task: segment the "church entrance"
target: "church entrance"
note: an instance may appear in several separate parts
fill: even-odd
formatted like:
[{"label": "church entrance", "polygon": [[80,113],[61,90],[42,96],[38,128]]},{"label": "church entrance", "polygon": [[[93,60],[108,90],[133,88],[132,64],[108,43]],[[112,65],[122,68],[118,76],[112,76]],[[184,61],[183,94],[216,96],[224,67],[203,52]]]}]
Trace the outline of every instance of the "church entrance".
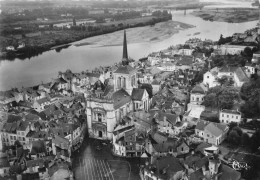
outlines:
[{"label": "church entrance", "polygon": [[99,137],[102,138],[102,131],[98,131]]}]

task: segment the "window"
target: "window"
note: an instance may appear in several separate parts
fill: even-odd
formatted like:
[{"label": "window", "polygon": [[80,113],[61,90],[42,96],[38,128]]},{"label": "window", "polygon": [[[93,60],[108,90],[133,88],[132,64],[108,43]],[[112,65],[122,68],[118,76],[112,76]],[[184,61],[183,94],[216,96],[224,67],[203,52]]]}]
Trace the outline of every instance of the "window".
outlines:
[{"label": "window", "polygon": [[224,123],[224,120],[222,120],[222,123]]},{"label": "window", "polygon": [[102,122],[102,114],[100,113],[98,113],[98,121],[101,122]]},{"label": "window", "polygon": [[14,136],[14,140],[16,140],[16,136]]},{"label": "window", "polygon": [[10,136],[10,139],[13,140],[13,136]]},{"label": "window", "polygon": [[209,133],[208,135],[207,133],[207,137],[210,137]]},{"label": "window", "polygon": [[209,76],[206,77],[209,78]]},{"label": "window", "polygon": [[222,117],[224,117],[224,114],[222,114]]},{"label": "window", "polygon": [[238,116],[236,116],[236,119],[238,119]]},{"label": "window", "polygon": [[229,115],[227,115],[227,118],[229,118]]}]

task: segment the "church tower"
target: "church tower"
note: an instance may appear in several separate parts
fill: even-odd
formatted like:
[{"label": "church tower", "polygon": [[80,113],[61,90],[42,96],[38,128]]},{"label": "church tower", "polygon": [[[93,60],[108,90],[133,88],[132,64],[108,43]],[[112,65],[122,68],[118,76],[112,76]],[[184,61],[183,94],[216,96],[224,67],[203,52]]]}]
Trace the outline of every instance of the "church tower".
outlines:
[{"label": "church tower", "polygon": [[126,31],[124,30],[123,49],[123,53],[121,65],[114,71],[113,75],[114,87],[114,91],[117,91],[123,88],[124,89],[131,95],[133,88],[136,88],[137,86],[137,73],[136,69],[135,69],[129,65],[129,61],[128,56],[127,46]]},{"label": "church tower", "polygon": [[127,43],[126,36],[126,32],[124,29],[124,36],[123,45],[123,49],[122,64],[124,65],[128,65],[128,58]]}]

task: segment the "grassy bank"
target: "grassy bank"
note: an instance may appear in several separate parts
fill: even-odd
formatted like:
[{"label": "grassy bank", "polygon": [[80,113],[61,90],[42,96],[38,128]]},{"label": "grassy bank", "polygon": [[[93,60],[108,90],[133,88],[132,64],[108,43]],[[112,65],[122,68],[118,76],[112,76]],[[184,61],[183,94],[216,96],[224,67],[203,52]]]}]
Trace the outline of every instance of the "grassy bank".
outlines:
[{"label": "grassy bank", "polygon": [[195,11],[192,14],[205,20],[214,21],[224,22],[235,23],[239,23],[251,21],[258,20],[259,16],[259,12],[258,9],[246,8],[225,8],[219,9],[221,8],[218,8],[214,9],[206,9]]}]

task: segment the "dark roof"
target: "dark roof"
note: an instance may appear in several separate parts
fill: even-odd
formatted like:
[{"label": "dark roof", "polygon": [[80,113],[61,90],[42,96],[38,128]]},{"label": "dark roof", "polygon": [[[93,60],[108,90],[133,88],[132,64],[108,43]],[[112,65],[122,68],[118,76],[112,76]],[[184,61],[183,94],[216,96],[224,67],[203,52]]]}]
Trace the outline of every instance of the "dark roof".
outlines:
[{"label": "dark roof", "polygon": [[222,67],[219,71],[220,72],[235,72],[236,71],[238,67],[234,66],[226,66]]},{"label": "dark roof", "polygon": [[122,66],[124,65],[120,65],[114,73],[127,74],[131,74],[137,70],[132,67],[133,66],[128,65]]},{"label": "dark roof", "polygon": [[240,82],[244,82],[249,81],[249,79],[245,72],[243,71],[241,67],[240,67],[236,69],[235,73],[238,78]]},{"label": "dark roof", "polygon": [[[160,158],[156,161],[155,161],[153,165],[157,168],[158,168],[159,172],[160,172],[159,176],[164,179],[170,179],[174,173],[181,171],[185,170],[184,169],[180,162],[176,157],[172,156],[170,157],[164,157]],[[164,170],[167,172],[163,173],[163,171]]]},{"label": "dark roof", "polygon": [[131,102],[131,98],[129,94],[123,89],[121,89],[117,91],[112,95],[112,99],[114,100],[114,108],[116,109],[124,105],[129,102]]},{"label": "dark roof", "polygon": [[191,93],[196,93],[205,94],[207,90],[207,88],[202,84],[197,84],[191,91]]},{"label": "dark roof", "polygon": [[224,113],[234,114],[241,115],[241,113],[236,110],[232,110],[224,109],[220,111]]},{"label": "dark roof", "polygon": [[145,89],[133,88],[132,93],[131,97],[132,95],[132,100],[134,100],[141,101],[145,91]]}]

